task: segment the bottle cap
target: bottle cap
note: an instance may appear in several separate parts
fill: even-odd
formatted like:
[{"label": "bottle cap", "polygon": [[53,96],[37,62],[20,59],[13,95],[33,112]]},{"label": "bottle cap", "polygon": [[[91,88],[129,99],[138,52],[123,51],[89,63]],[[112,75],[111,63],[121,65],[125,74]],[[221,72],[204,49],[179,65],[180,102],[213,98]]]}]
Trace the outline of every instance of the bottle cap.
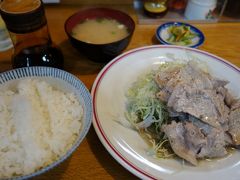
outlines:
[{"label": "bottle cap", "polygon": [[18,33],[26,33],[34,31],[40,28],[45,25],[46,25],[47,21],[46,20],[45,13],[42,1],[40,0],[31,1],[27,0],[22,0],[18,1],[16,0],[15,5],[12,1],[4,0],[0,5],[0,13],[3,19],[4,20],[8,30],[11,32]]}]

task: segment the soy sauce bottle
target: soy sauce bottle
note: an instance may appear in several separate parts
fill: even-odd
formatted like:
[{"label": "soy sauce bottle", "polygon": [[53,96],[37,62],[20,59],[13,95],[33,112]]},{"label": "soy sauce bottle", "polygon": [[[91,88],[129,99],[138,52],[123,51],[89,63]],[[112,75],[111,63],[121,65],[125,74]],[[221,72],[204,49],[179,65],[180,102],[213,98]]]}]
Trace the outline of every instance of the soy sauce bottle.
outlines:
[{"label": "soy sauce bottle", "polygon": [[12,57],[12,62],[13,68],[16,68],[32,66],[47,66],[54,67],[62,69],[64,61],[62,53],[60,49],[54,45],[52,41],[49,33],[43,4],[41,0],[4,0],[0,5],[0,12],[2,17],[5,22],[14,46],[14,49]]}]

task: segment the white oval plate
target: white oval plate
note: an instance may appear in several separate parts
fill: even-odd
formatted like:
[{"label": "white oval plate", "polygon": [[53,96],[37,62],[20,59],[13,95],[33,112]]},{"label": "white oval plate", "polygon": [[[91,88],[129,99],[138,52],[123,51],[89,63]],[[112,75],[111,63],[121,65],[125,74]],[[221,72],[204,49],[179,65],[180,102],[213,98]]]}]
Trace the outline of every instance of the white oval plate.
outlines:
[{"label": "white oval plate", "polygon": [[155,67],[160,63],[179,59],[184,61],[192,59],[197,59],[207,64],[212,75],[229,81],[228,88],[238,97],[240,97],[240,69],[223,59],[209,53],[195,49],[176,46],[157,46],[150,46],[132,50],[121,55],[110,62],[104,67],[95,80],[92,90],[94,119],[93,124],[96,132],[102,143],[111,155],[123,166],[128,170],[137,176],[143,179],[185,180],[191,178],[195,180],[212,179],[219,179],[238,180],[240,176],[240,152],[235,152],[221,159],[210,161],[201,161],[197,167],[189,165],[175,159],[157,159],[147,153],[149,147],[136,131],[128,127],[128,123],[124,115],[125,111],[125,107],[127,100],[125,96],[126,91],[137,78],[141,74]]}]

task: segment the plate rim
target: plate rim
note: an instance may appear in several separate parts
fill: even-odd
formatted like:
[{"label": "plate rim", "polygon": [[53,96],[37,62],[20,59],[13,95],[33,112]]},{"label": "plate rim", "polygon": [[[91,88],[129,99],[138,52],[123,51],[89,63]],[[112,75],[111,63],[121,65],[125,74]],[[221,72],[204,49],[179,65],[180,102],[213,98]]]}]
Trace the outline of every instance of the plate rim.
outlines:
[{"label": "plate rim", "polygon": [[123,60],[126,56],[142,51],[161,48],[187,50],[191,52],[194,52],[208,56],[211,58],[215,59],[217,61],[222,63],[230,68],[240,74],[240,68],[224,59],[218,56],[208,52],[201,50],[183,46],[171,45],[151,45],[149,46],[145,46],[138,48],[133,49],[122,54],[118,56],[111,61],[107,64],[105,66],[99,73],[96,78],[91,89],[92,102],[93,106],[93,126],[96,133],[101,142],[106,149],[117,162],[134,175],[135,175],[140,178],[147,179],[157,179],[159,178],[155,177],[147,172],[140,168],[135,166],[122,155],[114,146],[107,137],[107,136],[104,132],[103,128],[102,128],[95,108],[96,100],[96,95],[100,84],[104,77],[107,73],[109,69],[120,61]]}]

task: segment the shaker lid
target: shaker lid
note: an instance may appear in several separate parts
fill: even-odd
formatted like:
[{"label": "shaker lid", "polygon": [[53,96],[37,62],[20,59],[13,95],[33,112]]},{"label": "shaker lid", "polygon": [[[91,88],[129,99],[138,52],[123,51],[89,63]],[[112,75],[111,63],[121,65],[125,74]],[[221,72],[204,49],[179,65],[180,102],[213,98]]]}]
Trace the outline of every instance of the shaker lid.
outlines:
[{"label": "shaker lid", "polygon": [[216,6],[217,2],[217,0],[189,0],[196,4],[200,5],[201,6]]},{"label": "shaker lid", "polygon": [[43,4],[41,0],[4,0],[0,5],[0,13],[3,19],[4,20],[8,30],[15,33],[26,33],[34,31],[40,28],[46,24],[47,22],[45,16],[45,14]]}]

